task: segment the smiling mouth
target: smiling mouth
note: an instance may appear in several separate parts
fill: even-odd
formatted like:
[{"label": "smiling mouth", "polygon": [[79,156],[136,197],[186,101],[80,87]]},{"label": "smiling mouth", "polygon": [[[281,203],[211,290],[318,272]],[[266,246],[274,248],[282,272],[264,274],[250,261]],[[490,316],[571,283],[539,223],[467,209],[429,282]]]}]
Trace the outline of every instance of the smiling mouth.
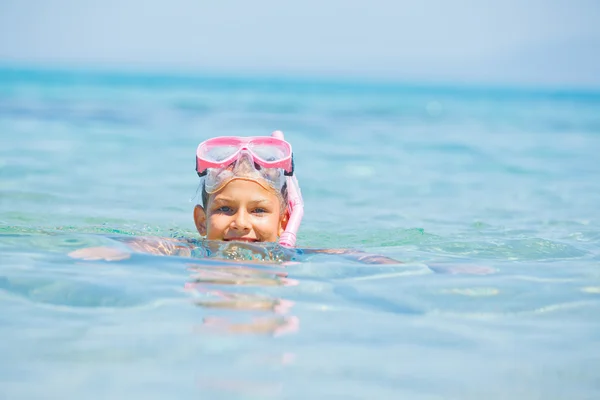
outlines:
[{"label": "smiling mouth", "polygon": [[259,239],[247,238],[230,238],[228,239],[224,239],[224,241],[232,241],[249,242],[257,242],[258,240]]}]

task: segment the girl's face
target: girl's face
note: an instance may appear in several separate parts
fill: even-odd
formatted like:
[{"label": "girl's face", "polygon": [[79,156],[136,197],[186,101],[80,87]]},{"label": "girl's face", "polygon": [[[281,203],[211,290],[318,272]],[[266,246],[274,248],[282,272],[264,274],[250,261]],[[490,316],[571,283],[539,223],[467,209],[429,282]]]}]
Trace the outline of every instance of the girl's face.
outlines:
[{"label": "girl's face", "polygon": [[199,205],[194,208],[194,220],[199,233],[211,240],[259,242],[276,242],[284,230],[287,223],[287,218],[281,208],[280,199],[272,192],[266,189],[256,182],[239,178],[231,181],[220,190],[209,196],[208,204],[205,205],[206,209]]}]

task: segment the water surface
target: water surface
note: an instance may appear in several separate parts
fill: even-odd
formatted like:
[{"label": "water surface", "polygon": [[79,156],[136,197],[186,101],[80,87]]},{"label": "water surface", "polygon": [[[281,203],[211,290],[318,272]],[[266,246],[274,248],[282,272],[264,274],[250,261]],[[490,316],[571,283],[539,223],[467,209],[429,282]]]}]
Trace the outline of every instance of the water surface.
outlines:
[{"label": "water surface", "polygon": [[[600,93],[582,91],[452,87],[271,79],[193,77],[5,69],[0,70],[0,381],[0,398],[183,398],[506,399],[594,399],[600,397],[600,227]],[[293,146],[306,209],[298,243],[302,248],[354,248],[401,260],[405,264],[365,265],[335,255],[303,256],[297,264],[224,262],[213,259],[135,254],[121,262],[72,260],[67,253],[86,246],[123,246],[118,239],[138,236],[197,237],[191,217],[198,182],[192,165],[196,145],[212,135],[262,135],[281,128]]]}]

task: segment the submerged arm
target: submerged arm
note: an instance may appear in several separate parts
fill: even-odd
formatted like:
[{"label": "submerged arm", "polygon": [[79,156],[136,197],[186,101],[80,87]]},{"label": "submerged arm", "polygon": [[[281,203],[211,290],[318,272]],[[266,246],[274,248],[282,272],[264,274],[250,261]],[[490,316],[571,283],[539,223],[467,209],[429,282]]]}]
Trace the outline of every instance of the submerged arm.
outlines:
[{"label": "submerged arm", "polygon": [[158,255],[163,255],[167,256],[171,255],[186,256],[191,256],[191,246],[183,244],[181,241],[173,239],[158,237],[142,237],[129,240],[125,240],[124,243],[135,252]]},{"label": "submerged arm", "polygon": [[[128,237],[126,238],[118,238],[117,241],[121,242],[134,252],[157,255],[161,255],[168,256],[172,255],[183,256],[191,256],[192,245],[186,245],[181,241],[169,238],[155,237],[142,237],[132,238]],[[116,261],[126,259],[130,257],[130,253],[113,247],[103,246],[99,247],[92,247],[80,249],[69,253],[69,257],[86,260],[97,260]]]},{"label": "submerged arm", "polygon": [[398,264],[403,262],[385,256],[366,252],[360,250],[350,249],[304,249],[305,254],[312,254],[316,253],[327,254],[333,254],[340,255],[345,258],[353,261],[365,264]]}]

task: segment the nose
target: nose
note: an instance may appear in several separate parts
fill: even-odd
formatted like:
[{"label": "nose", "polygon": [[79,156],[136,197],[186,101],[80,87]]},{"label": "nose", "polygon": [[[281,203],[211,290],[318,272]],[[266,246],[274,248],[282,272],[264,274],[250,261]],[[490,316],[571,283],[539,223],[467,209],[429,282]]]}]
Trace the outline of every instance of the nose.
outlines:
[{"label": "nose", "polygon": [[249,231],[251,227],[250,223],[249,216],[245,210],[241,209],[236,213],[231,223],[231,228],[236,230],[239,231]]}]

